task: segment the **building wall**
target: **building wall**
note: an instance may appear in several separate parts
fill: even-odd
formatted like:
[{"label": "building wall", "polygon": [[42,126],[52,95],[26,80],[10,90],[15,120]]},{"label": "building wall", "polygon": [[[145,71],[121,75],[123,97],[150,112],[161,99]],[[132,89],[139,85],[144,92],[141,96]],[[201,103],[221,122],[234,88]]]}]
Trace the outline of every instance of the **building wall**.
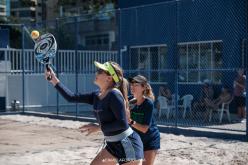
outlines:
[{"label": "building wall", "polygon": [[37,0],[31,0],[25,4],[25,6],[20,2],[22,1],[16,0],[11,0],[11,15],[17,18],[18,18],[21,23],[25,23],[36,22],[36,12]]},{"label": "building wall", "polygon": [[[147,45],[152,44],[167,44],[169,49],[168,54],[173,62],[174,50],[176,43],[187,42],[222,40],[224,44],[223,50],[224,58],[224,67],[239,67],[241,62],[241,45],[242,39],[247,38],[247,22],[247,1],[243,0],[239,1],[233,0],[221,0],[217,1],[211,0],[201,1],[184,0],[176,2],[177,1],[153,6],[130,9],[125,9],[121,10],[120,32],[121,46]],[[131,6],[131,2],[127,1],[124,5]],[[121,1],[121,3],[123,7],[125,2]]]},{"label": "building wall", "polygon": [[10,16],[10,0],[6,0],[6,15],[9,16]]},{"label": "building wall", "polygon": [[[56,91],[52,85],[47,81],[44,79],[44,75],[42,74],[34,74],[32,75],[25,75],[25,86],[24,84],[25,92],[24,94],[25,98],[25,106],[28,107],[52,106],[56,106],[56,97],[57,99]],[[2,75],[5,76],[7,80],[4,88],[6,92],[6,95],[4,92],[4,97],[6,97],[6,105],[9,109],[13,100],[17,100],[21,102],[21,106],[22,104],[22,98],[23,94],[22,83],[22,75],[12,75],[8,74],[10,75]],[[79,77],[78,84],[79,84],[78,89],[79,91],[88,92],[98,89],[97,88],[93,83],[95,75],[93,74],[79,74],[78,77]],[[64,74],[60,76],[60,80],[72,91],[76,91],[75,90],[76,79],[74,74]],[[59,96],[59,104],[62,105],[71,105],[71,103],[69,103],[61,96]],[[1,98],[1,94],[0,92],[0,96]],[[39,93],[39,95],[36,94]]]},{"label": "building wall", "polygon": [[224,58],[224,67],[229,67],[233,66],[239,67],[241,61],[237,60],[237,56],[240,59],[241,51],[240,47],[242,39],[247,37],[247,32],[244,28],[248,19],[244,16],[247,16],[247,10],[246,6],[248,1],[242,0],[238,1],[232,0],[222,0],[216,1],[212,0],[202,1],[194,1],[186,0],[180,2],[179,15],[178,17],[179,27],[178,42],[183,42],[196,41],[203,40],[201,41],[210,40],[222,40],[224,44],[223,51],[224,56],[229,58]]},{"label": "building wall", "polygon": [[[59,18],[59,14],[58,10],[57,13],[55,9],[58,2],[58,0],[47,0],[46,3],[46,10],[45,8],[46,12],[46,19],[49,20],[55,20],[58,16]],[[43,0],[39,0],[41,1]]]},{"label": "building wall", "polygon": [[[7,29],[0,29],[0,48],[7,48],[9,45],[9,30]],[[0,56],[0,61],[1,59],[1,54]]]},{"label": "building wall", "polygon": [[[242,66],[242,41],[247,38],[247,15],[248,11],[247,6],[247,0],[242,0],[238,1],[234,0],[204,0],[206,1],[196,0],[164,1],[165,3],[155,4],[162,1],[153,0],[149,3],[156,3],[152,5],[147,5],[149,1],[141,1],[121,0],[119,4],[121,9],[120,14],[120,45],[122,49],[127,45],[128,50],[122,53],[123,57],[122,61],[128,61],[131,46],[154,45],[164,44],[168,46],[167,58],[168,66],[172,69],[178,66],[176,62],[178,57],[177,46],[178,43],[196,42],[207,41],[222,41],[223,45],[222,49],[223,69],[228,69],[237,68]],[[231,72],[222,72],[222,85],[229,85],[231,88],[235,75],[235,71]],[[187,94],[191,90],[190,92],[197,93],[196,89],[197,81],[190,90],[189,84],[183,84],[179,85],[180,94]],[[171,79],[166,83],[171,84],[175,84],[175,75],[166,74]],[[123,62],[124,69],[128,69],[127,63]],[[220,85],[215,88],[219,89]]]},{"label": "building wall", "polygon": [[0,0],[0,17],[2,17],[6,16],[6,0]]},{"label": "building wall", "polygon": [[58,0],[37,0],[36,13],[36,22],[46,21],[55,20],[58,16],[57,6]]}]

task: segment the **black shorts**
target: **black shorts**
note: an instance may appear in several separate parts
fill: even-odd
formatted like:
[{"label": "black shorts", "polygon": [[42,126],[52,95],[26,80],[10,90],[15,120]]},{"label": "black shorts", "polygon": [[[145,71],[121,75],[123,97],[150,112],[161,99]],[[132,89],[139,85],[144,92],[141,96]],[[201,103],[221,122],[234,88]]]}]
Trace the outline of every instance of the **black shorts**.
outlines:
[{"label": "black shorts", "polygon": [[158,133],[151,138],[148,139],[150,140],[143,140],[143,143],[144,151],[155,150],[161,149],[160,148],[160,133]]},{"label": "black shorts", "polygon": [[236,107],[245,107],[246,105],[246,101],[244,96],[235,96],[235,99],[234,97]]},{"label": "black shorts", "polygon": [[141,140],[138,134],[134,131],[131,135],[124,139],[120,141],[116,142],[106,142],[106,150],[115,157],[117,158],[119,164],[123,164],[132,161],[137,160],[144,159],[143,145]]}]

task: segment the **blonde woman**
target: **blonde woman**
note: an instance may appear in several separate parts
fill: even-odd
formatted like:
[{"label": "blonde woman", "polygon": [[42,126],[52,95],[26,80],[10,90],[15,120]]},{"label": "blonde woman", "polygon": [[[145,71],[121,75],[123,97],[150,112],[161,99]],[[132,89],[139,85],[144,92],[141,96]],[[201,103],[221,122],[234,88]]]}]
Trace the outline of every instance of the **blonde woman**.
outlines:
[{"label": "blonde woman", "polygon": [[81,132],[88,132],[88,134],[96,132],[100,130],[103,132],[106,145],[98,154],[91,163],[91,165],[116,165],[117,163],[121,164],[130,165],[141,165],[144,155],[142,142],[138,134],[132,130],[132,128],[128,125],[128,121],[126,117],[127,90],[123,80],[123,71],[117,63],[111,62],[106,62],[103,64],[96,62],[94,64],[98,69],[96,73],[95,83],[99,88],[99,90],[94,92],[83,94],[75,94],[65,87],[56,76],[53,71],[45,71],[46,78],[49,76],[53,77],[50,81],[65,99],[66,99],[70,102],[74,102],[87,103],[93,105],[94,113],[99,124],[93,124],[83,125],[80,129]]},{"label": "blonde woman", "polygon": [[151,86],[150,85],[145,77],[141,75],[138,75],[132,78],[129,78],[130,88],[136,102],[132,108],[130,110],[130,118],[129,122],[132,127],[140,136],[143,143],[144,151],[144,158],[143,165],[153,165],[154,163],[157,152],[160,148],[160,133],[155,122],[153,113],[154,107],[154,97]]}]

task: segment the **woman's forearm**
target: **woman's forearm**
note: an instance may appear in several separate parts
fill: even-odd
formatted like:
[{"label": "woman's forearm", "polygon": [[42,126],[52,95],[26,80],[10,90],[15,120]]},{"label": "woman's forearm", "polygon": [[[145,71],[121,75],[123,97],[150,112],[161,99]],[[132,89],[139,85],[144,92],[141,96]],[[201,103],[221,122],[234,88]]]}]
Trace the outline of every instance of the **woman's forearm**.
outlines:
[{"label": "woman's forearm", "polygon": [[146,133],[148,131],[149,127],[150,126],[139,124],[140,123],[136,123],[132,125],[132,127],[144,133]]},{"label": "woman's forearm", "polygon": [[51,78],[53,79],[50,81],[53,85],[54,86],[56,86],[60,81],[56,76]]}]

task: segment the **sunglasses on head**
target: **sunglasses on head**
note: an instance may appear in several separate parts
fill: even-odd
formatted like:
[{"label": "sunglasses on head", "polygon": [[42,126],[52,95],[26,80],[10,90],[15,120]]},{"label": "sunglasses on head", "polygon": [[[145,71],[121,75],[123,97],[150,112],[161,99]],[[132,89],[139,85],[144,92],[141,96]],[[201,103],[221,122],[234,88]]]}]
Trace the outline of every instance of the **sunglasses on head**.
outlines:
[{"label": "sunglasses on head", "polygon": [[108,75],[110,74],[106,71],[102,69],[97,69],[96,73],[99,74],[103,74],[104,73]]}]

